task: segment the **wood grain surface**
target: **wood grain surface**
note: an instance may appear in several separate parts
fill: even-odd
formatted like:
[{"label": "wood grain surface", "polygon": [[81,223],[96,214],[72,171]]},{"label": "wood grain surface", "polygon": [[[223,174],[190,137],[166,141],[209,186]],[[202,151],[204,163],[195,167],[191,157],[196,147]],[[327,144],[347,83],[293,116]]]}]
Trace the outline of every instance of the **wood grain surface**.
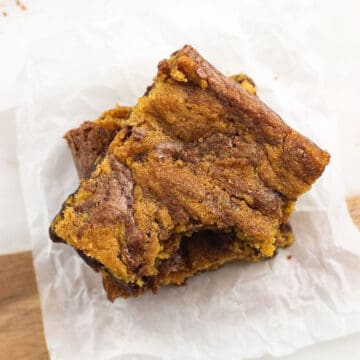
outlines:
[{"label": "wood grain surface", "polygon": [[[0,256],[0,282],[1,286],[0,295],[0,359],[13,360],[38,360],[49,359],[45,341],[39,300],[32,260],[31,251],[20,253]],[[349,210],[356,225],[360,228],[360,197],[355,197],[347,200]]]},{"label": "wood grain surface", "polygon": [[15,360],[25,359],[34,360],[50,359],[49,358],[45,341],[39,300],[32,260],[32,255],[30,251],[29,252],[17,253],[8,255],[0,256],[0,282],[1,286],[0,295],[0,359]]}]

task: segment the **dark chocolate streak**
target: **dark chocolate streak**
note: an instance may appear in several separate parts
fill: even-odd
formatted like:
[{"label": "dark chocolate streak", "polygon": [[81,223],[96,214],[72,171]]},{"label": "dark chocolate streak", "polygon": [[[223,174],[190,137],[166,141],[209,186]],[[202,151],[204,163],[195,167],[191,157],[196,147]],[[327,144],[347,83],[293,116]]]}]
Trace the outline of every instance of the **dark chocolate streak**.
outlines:
[{"label": "dark chocolate streak", "polygon": [[95,259],[86,255],[85,253],[80,250],[76,250],[76,251],[81,258],[85,261],[85,263],[97,272],[104,268],[103,264],[102,264]]},{"label": "dark chocolate streak", "polygon": [[51,240],[55,243],[61,243],[66,244],[66,243],[63,239],[58,236],[52,228],[51,226],[49,229],[49,236]]}]

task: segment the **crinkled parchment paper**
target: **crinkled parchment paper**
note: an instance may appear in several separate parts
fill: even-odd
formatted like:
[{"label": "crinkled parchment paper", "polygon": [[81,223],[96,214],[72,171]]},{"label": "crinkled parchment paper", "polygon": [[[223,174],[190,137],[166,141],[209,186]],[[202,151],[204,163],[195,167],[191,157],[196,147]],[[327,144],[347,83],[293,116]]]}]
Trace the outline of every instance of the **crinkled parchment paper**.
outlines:
[{"label": "crinkled parchment paper", "polygon": [[[47,342],[52,359],[237,359],[265,354],[281,355],[289,353],[303,346],[360,330],[360,235],[349,219],[345,205],[337,136],[337,123],[327,111],[322,92],[321,60],[307,49],[307,40],[312,34],[311,8],[295,6],[285,1],[281,11],[267,15],[266,2],[247,2],[220,7],[211,5],[193,12],[179,5],[154,7],[150,3],[136,9],[125,8],[123,17],[104,24],[97,24],[68,31],[33,45],[29,53],[26,66],[19,80],[22,95],[17,119],[18,133],[18,149],[27,214],[33,243],[34,259],[41,300]],[[192,44],[212,63],[225,73],[245,72],[255,79],[260,97],[274,109],[292,126],[308,136],[332,154],[331,164],[310,192],[302,197],[291,220],[296,236],[296,244],[281,252],[272,260],[256,264],[232,264],[217,271],[200,275],[188,281],[186,286],[162,288],[156,297],[150,293],[140,298],[108,302],[101,285],[100,276],[87,267],[71,248],[49,242],[48,225],[68,193],[75,189],[78,181],[70,153],[62,136],[66,130],[79,125],[84,119],[95,119],[100,112],[117,104],[133,105],[156,73],[157,62],[186,43]]]}]

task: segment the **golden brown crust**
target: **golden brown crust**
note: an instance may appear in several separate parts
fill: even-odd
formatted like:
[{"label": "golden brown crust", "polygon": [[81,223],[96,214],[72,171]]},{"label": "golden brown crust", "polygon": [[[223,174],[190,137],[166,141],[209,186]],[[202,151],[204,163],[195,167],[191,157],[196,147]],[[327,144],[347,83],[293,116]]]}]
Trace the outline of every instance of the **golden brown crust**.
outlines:
[{"label": "golden brown crust", "polygon": [[[107,154],[90,177],[82,182],[77,192],[66,201],[62,214],[56,218],[52,226],[55,234],[77,249],[99,262],[119,281],[144,287],[144,278],[156,276],[159,270],[156,265],[159,261],[169,259],[179,245],[182,236],[208,230],[229,233],[247,247],[258,250],[260,258],[273,256],[281,231],[280,227],[288,218],[297,197],[307,190],[321,173],[329,160],[329,155],[307,139],[290,128],[262,102],[222,75],[208,63],[192,47],[186,46],[167,60],[160,63],[158,75],[148,95],[141,98],[131,114],[126,126],[120,130],[109,147]],[[168,252],[168,243],[177,245]]]}]

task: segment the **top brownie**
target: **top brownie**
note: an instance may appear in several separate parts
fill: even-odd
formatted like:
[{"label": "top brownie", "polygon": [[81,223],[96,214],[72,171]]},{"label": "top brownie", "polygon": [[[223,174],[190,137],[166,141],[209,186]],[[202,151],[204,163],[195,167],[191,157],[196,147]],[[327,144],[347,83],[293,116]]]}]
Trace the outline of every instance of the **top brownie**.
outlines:
[{"label": "top brownie", "polygon": [[[166,260],[157,263],[158,274],[145,278],[143,286],[131,285],[119,281],[112,276],[103,268],[81,253],[81,257],[96,270],[103,270],[103,285],[109,299],[113,300],[118,297],[140,296],[145,290],[150,289],[155,293],[161,285],[181,285],[190,277],[199,272],[215,269],[229,262],[241,260],[253,262],[262,260],[263,256],[252,244],[230,234],[218,232],[200,231],[189,237],[183,236],[180,243],[168,250],[173,251]],[[105,154],[108,147],[118,131],[124,126],[131,112],[131,108],[118,106],[114,109],[106,111],[95,121],[86,121],[78,128],[68,131],[65,136],[72,153],[74,161],[80,177],[88,177],[94,169],[96,164]],[[291,228],[287,223],[281,227],[281,235],[277,239],[275,244],[278,249],[291,245],[294,239]],[[231,79],[237,82],[247,91],[252,94],[256,94],[256,86],[252,79],[244,74],[231,75]]]},{"label": "top brownie", "polygon": [[77,191],[66,200],[60,214],[55,218],[51,228],[52,236],[67,243],[104,266],[115,278],[142,286],[144,277],[156,275],[158,262],[169,257],[168,247],[179,242],[180,238],[202,230],[213,230],[231,234],[251,243],[264,257],[273,255],[281,224],[287,221],[298,196],[310,189],[311,185],[321,174],[329,160],[329,154],[286,125],[283,120],[256,97],[248,93],[234,81],[224,76],[205,60],[191,46],[185,46],[166,60],[160,62],[154,84],[148,93],[141,98],[112,142],[106,154],[89,178],[82,181]]}]

